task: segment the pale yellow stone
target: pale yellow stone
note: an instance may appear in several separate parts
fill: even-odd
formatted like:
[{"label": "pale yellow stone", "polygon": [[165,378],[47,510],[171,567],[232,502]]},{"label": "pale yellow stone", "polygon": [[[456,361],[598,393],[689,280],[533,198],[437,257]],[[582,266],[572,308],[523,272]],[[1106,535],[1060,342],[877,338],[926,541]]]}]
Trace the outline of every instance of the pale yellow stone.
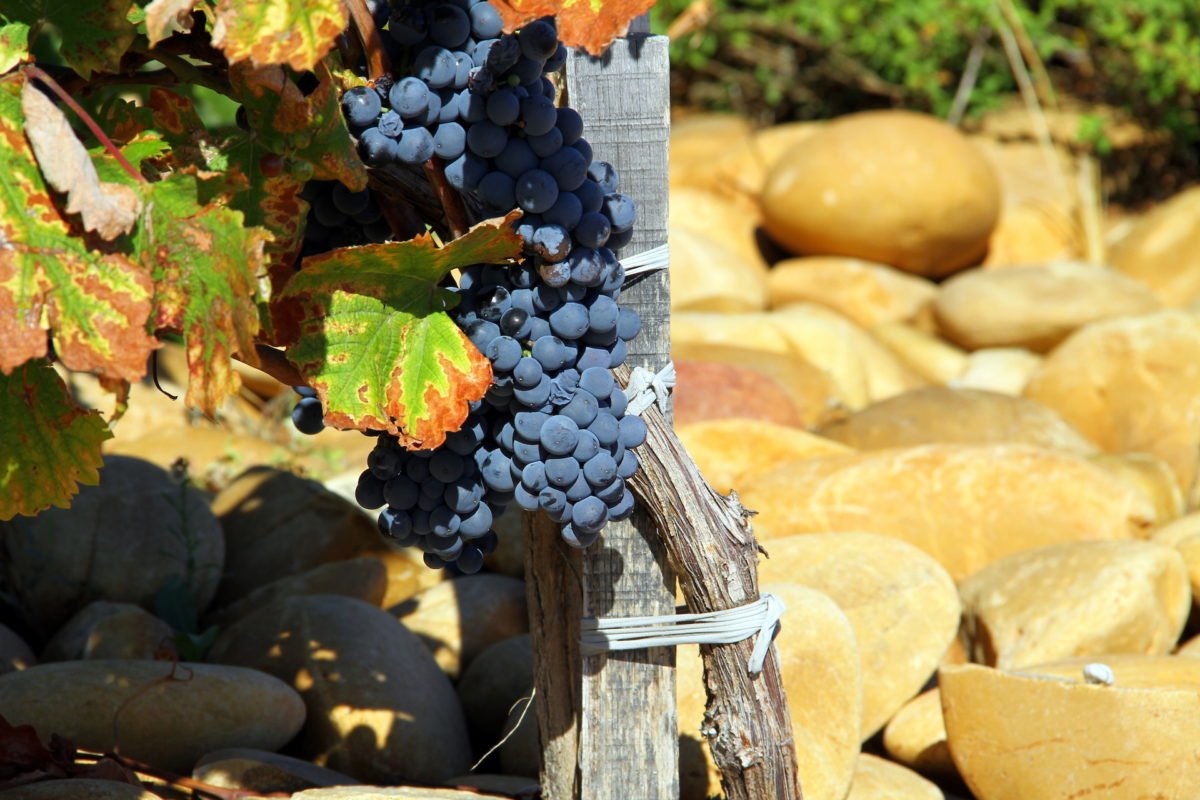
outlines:
[{"label": "pale yellow stone", "polygon": [[933,307],[940,329],[950,341],[971,350],[993,347],[1019,347],[1035,352],[1047,352],[1083,325],[1109,318],[1147,313],[1157,310],[1160,304],[1154,294],[1146,286],[1116,271],[1081,262],[1066,261],[996,270],[973,269],[960,273],[941,285]]},{"label": "pale yellow stone", "polygon": [[886,751],[893,759],[921,773],[941,777],[955,775],[956,771],[946,740],[940,691],[934,687],[912,699],[895,714],[884,729],[883,741]]},{"label": "pale yellow stone", "polygon": [[1030,444],[1080,455],[1094,455],[1098,449],[1052,410],[1028,399],[987,391],[941,387],[924,387],[873,404],[843,419],[826,424],[817,429],[820,434],[859,450],[872,450],[893,447],[935,443],[981,444],[994,443]]},{"label": "pale yellow stone", "polygon": [[[1183,798],[1200,797],[1200,757],[1194,744],[1200,736],[1200,663],[1173,657],[1122,657],[1095,659],[1111,666],[1116,675],[1115,686],[1083,684],[1082,669],[1089,659],[1080,659],[1052,670],[1040,667],[1016,673],[975,665],[943,667],[939,675],[949,747],[958,770],[976,797],[992,800],[1077,800],[1084,797]],[[1068,671],[1073,677],[1046,677]]]},{"label": "pale yellow stone", "polygon": [[734,313],[759,311],[767,307],[767,292],[765,267],[750,262],[721,237],[721,231],[713,231],[706,234],[692,229],[673,226],[670,231],[670,272],[675,281],[671,293],[671,307],[674,312],[687,311]]},{"label": "pale yellow stone", "polygon": [[194,779],[213,786],[265,794],[276,792],[298,792],[309,788],[358,784],[353,778],[300,759],[267,751],[247,748],[229,748],[209,753],[199,760],[191,774]]},{"label": "pale yellow stone", "polygon": [[1156,292],[1165,305],[1175,307],[1186,306],[1200,295],[1200,188],[1191,188],[1162,203],[1132,225],[1125,235],[1109,247],[1109,258],[1115,268],[1147,285]]},{"label": "pale yellow stone", "polygon": [[767,540],[798,533],[846,531],[869,531],[902,538],[933,556],[958,580],[1003,556],[1040,546],[1066,541],[1132,538],[1143,535],[1153,518],[1153,509],[1139,491],[1079,456],[1027,445],[958,445],[948,444],[889,449],[792,462],[762,475],[741,495],[745,506],[758,512],[751,522],[757,535]]},{"label": "pale yellow stone", "polygon": [[1200,512],[1193,512],[1173,520],[1154,531],[1151,537],[1153,541],[1168,545],[1175,546],[1189,538],[1200,534]]},{"label": "pale yellow stone", "polygon": [[378,603],[383,609],[392,608],[428,588],[444,581],[446,576],[444,570],[430,570],[423,560],[423,555],[419,549],[410,547],[390,548],[372,552],[367,557],[382,564],[387,572],[387,585],[383,599]]},{"label": "pale yellow stone", "polygon": [[1108,452],[1146,452],[1170,464],[1191,507],[1200,451],[1200,318],[1182,311],[1164,311],[1149,315],[1108,320],[1082,328],[1050,354],[1025,388],[1025,395],[1057,410],[1069,422]]},{"label": "pale yellow stone", "polygon": [[[862,675],[852,625],[832,600],[819,592],[792,584],[778,583],[763,587],[781,598],[786,607],[781,624],[787,635],[781,633],[776,640],[792,724],[799,774],[805,800],[843,800],[851,784],[860,748],[859,726],[862,714]],[[699,733],[706,702],[701,659],[696,645],[678,647],[676,688],[681,749],[681,800],[701,800],[720,793],[720,781],[706,743],[701,742]]]},{"label": "pale yellow stone", "polygon": [[[788,153],[808,140],[825,126],[826,122],[799,121],[772,125],[755,132],[752,137],[753,147],[769,171]],[[760,195],[765,181],[765,174],[759,186]]]},{"label": "pale yellow stone", "polygon": [[988,253],[981,266],[987,269],[1005,269],[1017,266],[1078,258],[1086,255],[1085,243],[1074,210],[1067,204],[1047,198],[1011,203],[1006,201],[989,241]]},{"label": "pale yellow stone", "polygon": [[1192,599],[1186,564],[1178,551],[1168,545],[1143,541],[1070,542],[1021,552],[994,562],[960,582],[964,618],[961,635],[972,662],[1005,668],[1017,668],[1071,657],[1117,653],[1161,655],[1172,651],[1187,619]]},{"label": "pale yellow stone", "polygon": [[1021,348],[987,348],[974,351],[968,355],[966,365],[960,374],[947,383],[953,388],[976,389],[1020,396],[1030,379],[1043,363],[1041,356]]},{"label": "pale yellow stone", "polygon": [[46,645],[42,653],[42,661],[47,662],[86,659],[138,659],[153,660],[161,653],[168,657],[175,655],[174,630],[167,623],[134,604],[103,601],[96,601],[84,607],[61,627]]},{"label": "pale yellow stone", "polygon": [[966,352],[915,326],[904,323],[885,323],[872,328],[869,332],[905,365],[922,378],[934,384],[946,384],[963,373],[969,364]]},{"label": "pale yellow stone", "polygon": [[731,418],[677,426],[677,434],[704,477],[715,490],[721,493],[743,488],[756,476],[788,461],[804,458],[833,455],[852,452],[847,446],[796,428],[761,420]]},{"label": "pale yellow stone", "polygon": [[[726,249],[736,257],[744,274],[758,279],[757,285],[763,287],[769,269],[759,246],[757,231],[761,221],[761,214],[756,204],[748,200],[736,198],[732,199],[704,190],[689,188],[675,188],[670,192],[669,221],[672,252],[672,272],[676,269],[674,261],[675,236],[681,232],[690,232]],[[698,272],[702,280],[706,279],[703,272]]]},{"label": "pale yellow stone", "polygon": [[859,325],[868,328],[879,324],[912,321],[935,297],[937,289],[931,281],[883,265],[851,258],[822,256],[783,260],[773,266],[766,280],[769,306],[779,308],[793,304],[811,302],[833,309]]},{"label": "pale yellow stone", "polygon": [[361,556],[356,558],[322,564],[304,572],[278,579],[257,588],[244,597],[209,614],[205,623],[224,627],[258,608],[287,597],[305,595],[326,594],[352,597],[377,606],[382,606],[389,584],[389,571],[377,556]]},{"label": "pale yellow stone", "polygon": [[874,755],[864,753],[859,756],[853,783],[845,800],[944,800],[944,795],[937,786],[909,769]]},{"label": "pale yellow stone", "polygon": [[1175,474],[1170,465],[1161,459],[1146,453],[1102,453],[1091,456],[1092,462],[1138,488],[1150,502],[1155,510],[1154,525],[1163,525],[1180,516],[1186,508],[1185,498]]},{"label": "pale yellow stone", "polygon": [[759,578],[765,584],[787,581],[820,591],[835,601],[853,626],[862,664],[863,684],[862,738],[872,737],[902,705],[917,693],[933,673],[958,632],[961,607],[954,583],[944,569],[932,558],[906,542],[876,534],[847,532],[790,536],[764,543],[770,557],[759,561]]},{"label": "pale yellow stone", "polygon": [[[672,121],[670,141],[671,153],[669,179],[671,189],[696,188],[733,197],[745,195],[745,187],[730,184],[728,179],[734,165],[743,164],[752,154],[752,125],[743,118],[729,114],[694,114]],[[750,185],[761,182],[762,178],[757,175],[750,178]]]}]

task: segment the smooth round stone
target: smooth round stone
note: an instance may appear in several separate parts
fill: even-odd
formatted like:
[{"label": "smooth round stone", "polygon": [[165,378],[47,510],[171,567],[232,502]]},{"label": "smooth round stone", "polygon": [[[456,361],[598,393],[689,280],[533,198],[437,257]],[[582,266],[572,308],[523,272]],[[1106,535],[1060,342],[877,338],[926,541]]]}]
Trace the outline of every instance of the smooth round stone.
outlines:
[{"label": "smooth round stone", "polygon": [[358,784],[353,778],[294,757],[248,748],[229,748],[208,753],[198,762],[192,772],[193,779],[218,787],[266,794],[274,792],[298,792],[309,788]]},{"label": "smooth round stone", "polygon": [[721,494],[747,486],[757,475],[793,460],[849,453],[852,448],[800,429],[767,421],[742,418],[732,418],[677,425],[677,435],[707,482]]},{"label": "smooth round stone", "polygon": [[1200,512],[1192,512],[1175,519],[1155,530],[1151,537],[1154,542],[1175,546],[1192,537],[1200,534]]},{"label": "smooth round stone", "polygon": [[968,355],[963,371],[947,383],[953,388],[976,389],[1019,396],[1023,392],[1030,379],[1043,363],[1043,357],[1022,348],[988,348],[974,351]]},{"label": "smooth round stone", "polygon": [[1154,525],[1163,525],[1180,516],[1186,510],[1186,501],[1178,480],[1169,464],[1157,457],[1144,453],[1101,453],[1088,457],[1092,462],[1119,478],[1138,488],[1155,510]]},{"label": "smooth round stone", "polygon": [[874,755],[863,753],[859,758],[850,792],[845,800],[944,800],[944,795],[937,786],[909,769]]},{"label": "smooth round stone", "polygon": [[501,769],[505,774],[522,775],[533,774],[539,770],[541,761],[541,749],[538,733],[537,709],[541,699],[533,696],[527,691],[522,697],[517,699],[503,724],[501,736],[502,741],[498,751]]},{"label": "smooth round stone", "polygon": [[27,643],[15,632],[6,626],[0,624],[0,675],[25,669],[36,664],[37,660],[33,651]]},{"label": "smooth round stone", "polygon": [[[860,749],[863,679],[853,628],[846,616],[830,598],[817,591],[790,583],[776,583],[762,587],[778,596],[786,606],[781,631],[775,640],[790,712],[798,763],[798,773],[806,800],[841,800],[849,790]],[[680,743],[680,800],[701,800],[720,794],[720,780],[706,741],[699,735],[707,700],[698,645],[687,645],[677,648],[676,689]]]},{"label": "smooth round stone", "polygon": [[933,283],[885,265],[857,259],[840,257],[816,256],[784,260],[774,265],[766,279],[770,308],[779,308],[798,303],[812,302],[839,312],[858,325],[868,328],[879,324],[914,320],[932,302],[938,290]]},{"label": "smooth round stone", "polygon": [[1193,506],[1200,440],[1200,318],[1182,311],[1164,311],[1149,315],[1109,320],[1092,324],[1078,331],[1052,352],[1026,386],[1025,395],[1054,409],[1090,439],[1109,452],[1143,452],[1159,457],[1171,466],[1185,495]]},{"label": "smooth round stone", "polygon": [[451,679],[456,679],[478,654],[495,643],[528,632],[529,625],[524,582],[507,576],[482,573],[462,577],[433,586],[389,611],[422,641],[433,655],[437,663]]},{"label": "smooth round stone", "polygon": [[267,583],[308,570],[325,563],[346,559],[386,547],[375,525],[354,505],[327,490],[318,483],[270,467],[255,467],[243,473],[213,499],[213,510],[220,519],[228,552],[215,606],[221,607],[241,598]]},{"label": "smooth round stone", "polygon": [[268,750],[279,749],[296,735],[305,719],[304,703],[293,689],[274,677],[255,670],[231,666],[156,661],[98,660],[44,664],[0,677],[0,714],[13,725],[32,724],[44,741],[54,732],[83,748],[104,753],[112,749],[118,736],[123,755],[173,772],[188,773],[196,761],[207,752],[227,747],[249,747]]},{"label": "smooth round stone", "polygon": [[1172,307],[1186,306],[1200,296],[1200,188],[1194,187],[1178,194],[1136,221],[1128,232],[1109,247],[1108,258],[1116,269],[1152,288],[1165,305]]},{"label": "smooth round stone", "polygon": [[753,185],[756,181],[761,187],[762,177],[751,178],[749,186],[743,187],[730,182],[729,177],[737,177],[738,167],[743,167],[753,153],[752,140],[753,128],[746,119],[732,114],[703,113],[688,116],[671,125],[670,138],[671,162],[669,174],[671,192],[684,188],[693,188],[731,197],[754,197]]},{"label": "smooth round stone", "polygon": [[971,661],[1004,668],[1016,668],[1075,656],[1129,653],[1161,656],[1173,649],[1186,622],[1192,599],[1187,569],[1181,554],[1167,545],[1143,541],[1072,542],[1021,552],[994,562],[960,582],[964,616],[962,635]]},{"label": "smooth round stone", "polygon": [[73,778],[42,781],[0,791],[0,797],[4,800],[162,800],[159,795],[129,783],[91,778]]},{"label": "smooth round stone", "polygon": [[759,579],[764,583],[788,581],[822,592],[836,602],[853,627],[861,661],[863,680],[862,739],[872,737],[932,676],[958,632],[961,607],[955,585],[944,569],[932,558],[908,543],[876,534],[847,532],[830,534],[806,534],[769,541],[765,545],[770,557],[759,562]]},{"label": "smooth round stone", "polygon": [[676,385],[672,394],[674,416],[677,423],[683,425],[730,418],[741,418],[770,422],[781,426],[802,427],[801,413],[783,387],[762,372],[728,363],[699,362],[675,359]]},{"label": "smooth round stone", "polygon": [[859,450],[870,450],[935,443],[982,444],[995,443],[1029,444],[1081,455],[1091,455],[1098,452],[1097,446],[1086,439],[1053,411],[1031,400],[993,392],[942,387],[924,387],[873,404],[843,419],[826,424],[817,430],[821,435]]},{"label": "smooth round stone", "polygon": [[858,113],[838,118],[783,156],[775,166],[763,191],[764,228],[771,237],[794,254],[849,256],[887,264],[917,274],[939,278],[982,259],[999,216],[1001,197],[997,178],[983,155],[955,128],[929,115],[894,110]]},{"label": "smooth round stone", "polygon": [[389,571],[377,556],[371,555],[323,564],[303,572],[278,579],[255,589],[240,599],[209,614],[205,624],[225,627],[255,610],[276,601],[296,596],[315,595],[337,595],[355,598],[376,606],[381,606],[389,586]]},{"label": "smooth round stone", "polygon": [[870,329],[871,335],[898,358],[901,363],[921,378],[931,383],[944,385],[961,375],[967,367],[968,358],[966,353],[915,325],[906,323],[884,323]]},{"label": "smooth round stone", "polygon": [[199,490],[181,487],[162,469],[139,459],[106,455],[98,486],[82,486],[69,509],[52,508],[32,518],[22,517],[0,524],[0,537],[5,557],[0,559],[8,587],[31,624],[47,637],[90,600],[124,601],[152,608],[155,596],[168,580],[184,577],[197,612],[206,608],[214,595],[226,553],[220,528]]},{"label": "smooth round stone", "polygon": [[[939,674],[949,747],[958,770],[976,797],[992,800],[1054,800],[1091,795],[1099,797],[1119,786],[1119,797],[1200,797],[1200,770],[1193,769],[1195,743],[1200,734],[1200,660],[1163,656],[1108,656],[1101,659],[1087,658],[1011,672],[975,665],[943,667]],[[1087,684],[1082,677],[1085,664],[1099,660],[1115,672],[1115,685]],[[1020,753],[1020,769],[1014,769],[1013,753]]]},{"label": "smooth round stone", "polygon": [[758,477],[742,495],[743,505],[758,512],[752,523],[755,531],[764,541],[798,533],[853,531],[874,532],[905,540],[931,555],[957,580],[1002,557],[1031,548],[1067,541],[1136,538],[1146,535],[1154,511],[1139,491],[1081,457],[1027,445],[932,445],[873,451],[793,462]]},{"label": "smooth round stone", "polygon": [[175,653],[174,630],[167,623],[134,604],[97,601],[86,606],[63,626],[47,644],[42,653],[42,661],[48,662],[84,659],[131,659],[154,660],[159,653]]},{"label": "smooth round stone", "polygon": [[[764,302],[759,308],[765,307],[765,284],[768,268],[759,247],[757,230],[761,221],[761,214],[756,203],[739,197],[728,198],[709,191],[686,187],[676,187],[671,190],[668,221],[672,250],[672,270],[675,270],[674,249],[678,234],[698,234],[701,238],[719,245],[742,263],[737,270],[755,281]],[[699,272],[700,282],[708,281],[711,276]],[[686,287],[681,287],[686,292],[690,290]]]},{"label": "smooth round stone", "polygon": [[496,643],[481,652],[465,671],[457,685],[457,690],[477,752],[485,752],[502,739],[511,708],[522,698],[530,696],[533,688],[533,656],[530,634],[521,634]]},{"label": "smooth round stone", "polygon": [[892,718],[884,729],[883,743],[888,755],[898,762],[921,773],[938,777],[949,777],[957,774],[947,743],[940,691],[935,688],[922,693],[905,704]]},{"label": "smooth round stone", "polygon": [[670,301],[672,311],[698,311],[732,313],[761,311],[767,307],[766,267],[750,263],[721,237],[721,231],[702,232],[686,227],[676,227],[673,222],[669,233],[671,243],[669,268],[678,288],[672,290]]},{"label": "smooth round stone", "polygon": [[1081,262],[1068,261],[998,270],[973,269],[960,273],[940,286],[933,307],[940,329],[951,342],[972,350],[988,347],[1020,347],[1036,352],[1047,352],[1076,330],[1092,322],[1115,317],[1148,313],[1157,310],[1160,304],[1152,291],[1143,284],[1116,271]]},{"label": "smooth round stone", "polygon": [[377,604],[386,609],[391,609],[422,591],[446,580],[445,570],[432,570],[423,562],[423,553],[416,547],[393,547],[385,543],[385,549],[371,552],[367,557],[383,565],[387,574],[387,584],[383,599]]}]

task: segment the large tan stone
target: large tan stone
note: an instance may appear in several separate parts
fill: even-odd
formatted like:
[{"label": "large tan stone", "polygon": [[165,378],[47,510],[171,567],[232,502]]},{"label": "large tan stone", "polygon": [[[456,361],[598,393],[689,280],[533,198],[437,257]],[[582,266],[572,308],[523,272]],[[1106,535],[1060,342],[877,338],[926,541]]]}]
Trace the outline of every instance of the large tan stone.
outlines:
[{"label": "large tan stone", "polygon": [[866,328],[885,323],[910,321],[917,317],[934,299],[937,289],[932,282],[883,265],[851,258],[820,256],[784,260],[773,266],[767,277],[768,302],[773,309],[797,303],[812,302],[835,310],[857,324]]},{"label": "large tan stone", "polygon": [[1023,392],[1031,377],[1043,362],[1043,357],[1021,348],[988,348],[975,351],[969,354],[962,372],[946,384],[953,388],[985,390],[1017,396]]},{"label": "large tan stone", "polygon": [[1155,526],[1163,525],[1180,516],[1186,508],[1186,500],[1173,470],[1165,461],[1147,453],[1100,453],[1089,457],[1092,462],[1119,478],[1138,488],[1155,509],[1154,520]]},{"label": "large tan stone", "polygon": [[[806,800],[842,800],[850,787],[859,750],[859,729],[862,713],[862,674],[852,625],[834,602],[822,593],[793,584],[775,583],[763,587],[781,598],[786,607],[781,633],[776,640],[793,729],[800,781]],[[697,645],[677,647],[677,676],[676,685],[681,751],[681,800],[701,800],[720,793],[719,777],[707,746],[699,735],[706,702],[702,665]]]},{"label": "large tan stone", "polygon": [[936,669],[959,629],[960,603],[953,581],[943,568],[929,556],[903,541],[875,534],[846,532],[790,536],[765,543],[770,558],[760,561],[759,574],[762,583],[791,582],[819,591],[830,597],[846,615],[856,634],[863,678],[862,739],[870,738],[923,686]]},{"label": "large tan stone", "polygon": [[1200,512],[1192,512],[1171,521],[1155,530],[1151,537],[1153,541],[1172,546],[1176,546],[1187,539],[1200,534]]},{"label": "large tan stone", "polygon": [[940,690],[934,687],[912,699],[893,716],[884,729],[883,742],[888,755],[900,763],[922,773],[942,777],[956,775],[956,770],[946,740],[946,733],[942,709]]},{"label": "large tan stone", "polygon": [[97,601],[86,606],[59,629],[42,651],[42,660],[46,662],[86,659],[134,659],[153,660],[160,654],[175,655],[174,630],[167,623],[134,604]]},{"label": "large tan stone", "polygon": [[1003,556],[1044,545],[1068,541],[1131,538],[1145,534],[1154,512],[1139,491],[1078,456],[1026,445],[929,445],[873,451],[789,463],[759,477],[741,496],[745,506],[758,512],[751,525],[765,540],[798,533],[849,531],[876,532],[908,541],[936,558],[958,580]]},{"label": "large tan stone", "polygon": [[246,747],[273,750],[283,747],[299,730],[305,719],[304,704],[294,690],[269,674],[239,667],[157,661],[97,660],[44,664],[0,677],[0,714],[12,725],[32,724],[44,741],[55,733],[73,741],[78,747],[99,752],[111,751],[118,740],[123,755],[175,772],[189,773],[193,764],[207,752],[227,747]]},{"label": "large tan stone", "polygon": [[72,778],[47,780],[7,789],[0,791],[0,797],[4,800],[161,800],[160,796],[143,788],[139,785],[109,780],[90,778]]},{"label": "large tan stone", "polygon": [[1013,203],[1006,201],[989,241],[988,253],[981,266],[988,269],[999,269],[1085,257],[1086,249],[1073,207],[1066,203],[1044,198],[1038,200]]},{"label": "large tan stone", "polygon": [[715,490],[721,493],[742,489],[758,475],[786,462],[804,458],[834,455],[852,452],[850,447],[796,428],[761,420],[733,418],[677,425],[677,434],[704,477]]},{"label": "large tan stone", "polygon": [[82,486],[69,509],[52,508],[34,517],[20,517],[0,525],[0,565],[6,583],[31,625],[46,637],[91,600],[129,601],[150,609],[157,593],[169,581],[182,581],[197,613],[204,610],[214,596],[226,553],[219,526],[200,492],[180,485],[160,468],[139,459],[106,455],[98,486]]},{"label": "large tan stone", "polygon": [[1200,318],[1181,311],[1166,311],[1144,316],[1110,320],[1083,327],[1049,355],[1025,388],[1025,395],[1054,409],[1086,436],[1109,452],[1146,452],[1165,460],[1174,470],[1184,494],[1191,499],[1200,451]]},{"label": "large tan stone", "polygon": [[845,800],[944,800],[944,795],[936,785],[904,767],[874,755],[864,753],[859,756],[852,786]]},{"label": "large tan stone", "polygon": [[905,323],[886,323],[871,328],[870,332],[873,337],[887,348],[907,367],[923,379],[934,384],[946,384],[963,373],[968,365],[968,357],[965,352],[916,326]]},{"label": "large tan stone", "polygon": [[528,632],[529,625],[524,582],[510,577],[485,573],[463,577],[435,585],[389,611],[424,642],[439,665],[452,679],[456,679],[478,654],[495,643]]},{"label": "large tan stone", "polygon": [[676,385],[672,395],[675,420],[681,425],[737,417],[767,421],[781,425],[798,427],[802,425],[802,417],[795,404],[783,388],[770,377],[752,369],[732,364],[675,360]]},{"label": "large tan stone", "polygon": [[[672,251],[672,272],[676,269],[674,260],[676,235],[683,232],[698,234],[705,239],[724,248],[734,255],[740,263],[738,270],[748,278],[754,278],[759,291],[765,291],[764,280],[767,274],[767,265],[759,248],[757,229],[762,218],[756,203],[743,199],[730,199],[708,191],[690,188],[675,188],[670,192],[669,221]],[[697,272],[702,283],[714,277],[703,272]],[[676,287],[672,285],[672,295]],[[685,282],[682,278],[676,283]]]},{"label": "large tan stone", "polygon": [[744,194],[739,187],[729,185],[726,174],[729,170],[723,162],[743,163],[746,154],[751,153],[753,128],[746,119],[730,114],[693,114],[672,122],[670,141],[671,155],[669,177],[671,189],[696,188],[733,197]]},{"label": "large tan stone", "polygon": [[674,282],[670,298],[672,311],[699,311],[733,313],[758,311],[767,307],[766,265],[752,263],[721,237],[722,231],[716,230],[706,233],[672,224],[670,230],[670,269]]},{"label": "large tan stone", "polygon": [[1159,301],[1146,286],[1116,271],[1081,262],[1068,261],[998,270],[973,269],[960,273],[940,286],[933,308],[941,330],[952,342],[972,350],[990,347],[1020,347],[1036,352],[1049,351],[1074,331],[1090,323],[1109,318],[1149,313],[1159,308]]},{"label": "large tan stone", "polygon": [[379,782],[407,779],[434,783],[466,770],[470,763],[470,750],[465,720],[454,690],[419,639],[385,612],[356,599],[330,595],[290,596],[253,612],[222,631],[207,657],[210,661],[254,667],[294,686],[303,696],[309,716],[294,751],[317,763],[364,781]]},{"label": "large tan stone", "polygon": [[1104,542],[1076,542],[1045,547],[1014,554],[990,564],[962,581],[959,587],[963,602],[963,642],[973,662],[1004,668],[1015,668],[1077,656],[1125,653],[1160,655],[1172,651],[1187,619],[1192,597],[1186,566],[1179,552],[1167,545],[1143,541],[1112,541]]},{"label": "large tan stone", "polygon": [[207,754],[197,762],[191,774],[194,779],[213,786],[265,794],[276,792],[298,792],[309,788],[358,784],[353,778],[294,757],[248,748],[228,748]]},{"label": "large tan stone", "polygon": [[793,253],[843,255],[889,264],[920,275],[944,276],[983,258],[1000,210],[1000,188],[995,174],[982,155],[956,129],[932,117],[905,111],[877,111],[850,115],[834,121],[790,151],[776,164],[763,192],[764,226],[770,235]]},{"label": "large tan stone", "polygon": [[1053,411],[1028,399],[992,392],[942,387],[924,387],[886,399],[865,408],[843,419],[825,424],[818,429],[819,434],[859,450],[869,450],[933,443],[981,444],[996,443],[1029,444],[1081,455],[1091,455],[1098,451],[1097,445],[1087,440]]},{"label": "large tan stone", "polygon": [[243,597],[209,614],[205,623],[224,627],[258,608],[287,597],[319,594],[352,597],[377,606],[382,606],[389,587],[389,570],[376,555],[371,555],[323,564],[306,571],[278,579],[255,589]]},{"label": "large tan stone", "polygon": [[213,510],[221,520],[227,551],[225,568],[215,605],[221,607],[243,597],[266,583],[309,570],[321,564],[349,558],[386,547],[375,525],[355,506],[322,487],[319,483],[268,467],[256,467],[243,473],[213,500]]},{"label": "large tan stone", "polygon": [[28,644],[15,632],[6,626],[0,624],[0,675],[10,672],[22,670],[34,665],[38,662],[34,653]]},{"label": "large tan stone", "polygon": [[[950,749],[957,768],[976,797],[982,800],[1065,800],[1084,797],[1183,798],[1200,796],[1200,758],[1194,745],[1200,734],[1200,661],[1170,657],[1122,657],[1101,659],[1116,673],[1115,686],[1084,684],[1081,672],[1087,658],[1054,668],[1039,667],[1017,673],[973,665],[943,667],[940,674],[943,708]],[[1151,661],[1154,667],[1137,666]]]},{"label": "large tan stone", "polygon": [[[800,146],[828,124],[822,121],[798,121],[775,124],[755,131],[752,136],[753,147],[768,171],[773,170],[776,164],[792,150]],[[760,196],[765,183],[766,173],[757,189]]]},{"label": "large tan stone", "polygon": [[1154,209],[1135,223],[1126,235],[1111,245],[1108,254],[1114,268],[1152,288],[1166,306],[1185,307],[1200,295],[1200,186],[1182,192]]}]

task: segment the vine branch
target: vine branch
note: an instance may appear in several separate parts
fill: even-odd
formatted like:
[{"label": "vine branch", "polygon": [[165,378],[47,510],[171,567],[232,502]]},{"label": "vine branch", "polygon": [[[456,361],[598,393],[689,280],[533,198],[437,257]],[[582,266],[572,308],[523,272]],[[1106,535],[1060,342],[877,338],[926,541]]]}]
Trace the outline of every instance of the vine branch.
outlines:
[{"label": "vine branch", "polygon": [[369,77],[373,81],[383,76],[392,74],[390,58],[383,44],[380,34],[373,17],[364,0],[345,0],[350,17],[367,59]]},{"label": "vine branch", "polygon": [[444,210],[446,215],[448,225],[453,238],[458,238],[464,235],[469,229],[467,214],[461,198],[445,178],[444,165],[439,158],[435,157],[425,163],[424,167],[427,178]]}]

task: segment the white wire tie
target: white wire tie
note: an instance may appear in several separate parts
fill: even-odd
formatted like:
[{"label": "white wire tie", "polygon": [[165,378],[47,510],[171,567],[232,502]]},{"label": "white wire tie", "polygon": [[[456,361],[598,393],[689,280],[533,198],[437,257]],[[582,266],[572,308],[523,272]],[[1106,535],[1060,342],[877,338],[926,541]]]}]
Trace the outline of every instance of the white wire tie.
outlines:
[{"label": "white wire tie", "polygon": [[669,247],[666,243],[637,254],[621,258],[621,262],[625,269],[625,275],[629,277],[644,273],[653,272],[669,268]]},{"label": "white wire tie", "polygon": [[592,655],[613,651],[675,646],[683,644],[731,644],[756,636],[755,644],[748,662],[748,670],[751,675],[759,675],[785,608],[783,602],[772,593],[763,593],[757,601],[722,611],[635,617],[584,618],[581,622],[581,645],[583,654]]},{"label": "white wire tie", "polygon": [[671,390],[676,384],[676,371],[673,362],[669,361],[659,372],[655,373],[643,367],[635,367],[632,371],[624,393],[627,399],[626,414],[639,416],[656,401],[664,412],[668,411]]}]

